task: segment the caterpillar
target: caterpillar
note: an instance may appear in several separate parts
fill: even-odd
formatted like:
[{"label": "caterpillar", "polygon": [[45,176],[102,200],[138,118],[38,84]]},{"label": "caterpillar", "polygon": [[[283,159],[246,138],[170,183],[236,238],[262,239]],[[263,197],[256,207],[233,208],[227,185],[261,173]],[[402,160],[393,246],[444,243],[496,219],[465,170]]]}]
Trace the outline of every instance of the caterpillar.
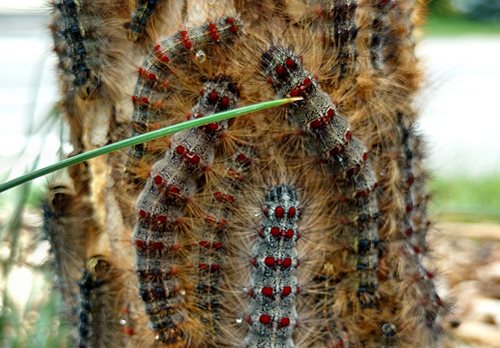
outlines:
[{"label": "caterpillar", "polygon": [[125,24],[125,26],[128,30],[128,38],[133,41],[136,41],[145,34],[145,29],[150,19],[154,12],[162,3],[167,1],[149,0],[139,0],[133,13],[132,14],[130,22]]},{"label": "caterpillar", "polygon": [[[137,271],[139,279],[140,294],[146,306],[146,313],[149,315],[153,330],[157,333],[157,340],[166,344],[182,345],[192,341],[196,342],[195,335],[200,333],[189,329],[190,325],[195,327],[194,320],[185,306],[185,295],[188,290],[180,278],[186,266],[181,249],[186,237],[186,227],[181,222],[189,197],[193,195],[197,189],[197,181],[202,176],[204,168],[210,165],[214,156],[214,148],[223,130],[227,128],[227,121],[177,133],[172,139],[172,146],[163,159],[154,164],[151,175],[136,204],[139,211],[138,221],[134,231],[134,239],[137,255]],[[238,91],[231,79],[226,76],[219,76],[205,83],[202,95],[192,110],[191,117],[198,117],[232,108],[236,105]]]},{"label": "caterpillar", "polygon": [[376,181],[374,174],[368,159],[367,151],[362,142],[352,137],[347,119],[338,114],[334,105],[328,96],[322,91],[313,76],[303,69],[299,58],[290,50],[277,46],[273,46],[262,54],[261,64],[264,75],[268,77],[278,96],[304,96],[304,101],[294,103],[288,110],[291,121],[299,127],[304,134],[305,140],[305,145],[311,153],[317,155],[328,164],[334,176],[347,181],[344,192],[348,199],[352,199],[357,208],[357,231],[355,251],[358,255],[357,269],[359,280],[357,295],[362,306],[369,307],[375,305],[375,293],[377,285],[376,269],[377,265],[378,232],[375,220],[378,215],[376,207],[376,202],[372,194]]},{"label": "caterpillar", "polygon": [[120,96],[119,86],[114,85],[112,79],[117,72],[111,63],[121,61],[126,62],[118,47],[122,46],[124,41],[118,23],[109,20],[111,12],[115,16],[122,16],[127,12],[127,8],[120,1],[114,1],[105,3],[101,1],[93,2],[82,0],[56,0],[52,3],[53,9],[53,19],[50,26],[54,42],[54,49],[59,59],[59,66],[63,73],[64,92],[71,100],[74,90],[79,97],[85,100],[94,98],[103,84],[106,85],[105,95]]},{"label": "caterpillar", "polygon": [[[86,33],[80,19],[81,7],[80,1],[66,0],[58,0],[53,3],[54,9],[54,20],[51,28],[53,33],[53,38],[55,45],[54,49],[59,58],[62,69],[73,76],[73,83],[76,88],[81,89],[81,95],[88,96],[96,90],[99,84],[99,80],[89,68],[87,50],[84,43]],[[65,64],[65,60],[70,60]]]},{"label": "caterpillar", "polygon": [[294,271],[299,265],[295,245],[300,235],[296,224],[300,215],[300,209],[296,190],[292,187],[285,185],[279,185],[271,188],[267,194],[264,209],[265,218],[262,223],[261,238],[257,239],[253,247],[253,257],[252,262],[254,266],[251,272],[251,286],[252,298],[249,305],[248,312],[249,329],[244,342],[247,347],[288,347],[293,346],[292,336],[294,327],[297,322],[297,315],[295,307],[295,298],[300,291],[297,285],[297,279],[294,275]]},{"label": "caterpillar", "polygon": [[[132,100],[134,107],[134,112],[132,117],[133,135],[139,134],[161,125],[169,111],[169,105],[166,101],[174,90],[171,86],[175,85],[176,77],[186,66],[196,60],[207,59],[207,55],[212,51],[212,46],[231,44],[237,37],[241,30],[241,23],[236,18],[224,16],[214,21],[208,21],[200,26],[181,30],[155,46],[152,53],[148,56],[143,64],[139,69],[139,75]],[[131,165],[141,160],[148,150],[142,143],[131,148],[129,156],[133,159]]]},{"label": "caterpillar", "polygon": [[117,308],[120,308],[120,297],[115,297],[120,285],[117,281],[121,274],[102,256],[93,256],[87,262],[86,267],[81,278],[78,283],[80,290],[79,333],[79,342],[78,347],[82,348],[91,347],[108,347],[112,345],[124,346],[126,341],[126,335],[120,330],[120,326],[117,315]]},{"label": "caterpillar", "polygon": [[60,177],[55,177],[48,188],[48,198],[42,202],[43,222],[43,238],[49,242],[57,281],[57,288],[61,293],[65,309],[65,315],[70,322],[76,322],[77,295],[78,293],[77,282],[81,268],[84,266],[85,262],[88,236],[95,233],[98,229],[92,217],[93,211],[88,195],[88,180],[84,164],[71,168],[72,179],[66,173]]},{"label": "caterpillar", "polygon": [[339,70],[339,78],[342,79],[358,70],[357,61],[358,52],[356,46],[356,40],[358,29],[355,20],[356,12],[358,5],[355,0],[338,0],[331,3],[328,13],[328,18],[330,25],[329,37],[332,45],[338,48],[337,59],[338,69],[336,65],[335,68]]},{"label": "caterpillar", "polygon": [[221,313],[222,307],[221,302],[224,298],[221,288],[224,278],[224,273],[226,265],[228,240],[231,236],[231,229],[228,221],[232,218],[239,197],[241,201],[245,186],[248,182],[248,176],[255,158],[252,149],[239,144],[235,149],[235,153],[227,160],[223,162],[225,166],[220,182],[214,182],[213,187],[206,187],[212,196],[201,229],[200,238],[198,242],[199,248],[199,279],[196,287],[198,294],[197,305],[200,310],[201,321],[206,327],[206,338],[209,342],[213,342],[216,336],[221,334]]},{"label": "caterpillar", "polygon": [[394,6],[395,2],[392,0],[380,0],[373,2],[374,16],[371,24],[370,49],[370,57],[373,68],[378,71],[381,71],[386,65],[385,57],[387,45],[387,41],[390,37],[388,22],[389,12]]},{"label": "caterpillar", "polygon": [[437,315],[445,309],[445,304],[442,299],[438,295],[433,282],[434,273],[427,270],[423,263],[423,257],[427,247],[425,239],[415,235],[416,229],[414,221],[415,198],[413,186],[415,182],[413,166],[414,156],[412,146],[415,136],[413,128],[404,123],[407,118],[404,114],[399,113],[399,125],[401,136],[401,148],[402,152],[401,167],[403,173],[404,185],[404,191],[405,213],[402,220],[404,234],[406,241],[406,256],[410,259],[407,263],[407,272],[409,275],[417,278],[415,285],[418,289],[423,303],[417,312],[421,312],[422,323],[430,331],[429,344],[439,342],[442,328],[436,323]]}]

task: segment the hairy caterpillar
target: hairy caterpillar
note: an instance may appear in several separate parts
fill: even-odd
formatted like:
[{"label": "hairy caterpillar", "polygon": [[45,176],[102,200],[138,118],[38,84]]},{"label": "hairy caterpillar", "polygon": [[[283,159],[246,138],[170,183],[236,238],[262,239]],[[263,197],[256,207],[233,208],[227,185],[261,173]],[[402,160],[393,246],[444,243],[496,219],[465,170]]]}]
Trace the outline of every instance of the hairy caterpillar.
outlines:
[{"label": "hairy caterpillar", "polygon": [[[311,25],[312,31],[318,31],[328,54],[334,55],[331,66],[329,66],[329,73],[341,80],[347,77],[351,77],[357,73],[359,68],[357,60],[358,52],[356,45],[356,40],[359,28],[356,22],[356,13],[358,6],[358,0],[305,1],[287,0],[287,9],[294,21],[299,23],[304,22],[304,26]],[[328,82],[338,87],[340,82],[333,78]]]},{"label": "hairy caterpillar", "polygon": [[[169,106],[166,102],[172,92],[172,85],[175,85],[175,80],[181,69],[186,69],[186,65],[193,62],[198,54],[207,59],[205,55],[210,54],[211,46],[218,45],[226,45],[232,43],[240,32],[241,23],[234,18],[228,16],[219,18],[215,21],[209,21],[200,26],[179,31],[156,46],[139,69],[139,76],[132,100],[134,105],[134,112],[132,117],[134,128],[133,134],[139,134],[158,126],[165,121]],[[139,144],[132,148],[129,155],[133,160],[131,165],[142,159],[147,150],[144,144]]]},{"label": "hairy caterpillar", "polygon": [[[252,164],[254,152],[249,148],[241,145],[236,147],[235,152],[229,160],[223,162],[225,166],[225,171],[221,179],[213,184],[214,188],[210,187],[205,188],[212,194],[211,204],[207,208],[204,224],[200,227],[199,254],[199,279],[196,287],[198,294],[197,304],[200,311],[201,322],[205,325],[208,342],[213,342],[216,336],[221,333],[221,315],[223,295],[221,288],[224,278],[224,272],[226,265],[228,241],[231,237],[231,230],[228,222],[233,216],[235,206],[242,197]],[[217,188],[222,187],[223,191]]]},{"label": "hairy caterpillar", "polygon": [[[81,7],[80,1],[65,0],[59,0],[54,2],[55,17],[52,28],[53,32],[53,37],[55,45],[54,49],[60,59],[61,68],[74,77],[73,83],[76,88],[81,89],[80,94],[86,97],[93,93],[97,88],[99,84],[98,78],[91,71],[89,67],[87,50],[84,44],[86,33],[80,19]],[[70,61],[64,64],[66,59]]]},{"label": "hairy caterpillar", "polygon": [[387,41],[390,37],[389,35],[388,18],[389,12],[394,6],[394,0],[378,0],[372,4],[374,11],[373,10],[374,16],[371,25],[371,34],[369,48],[370,46],[370,57],[372,65],[375,70],[382,70],[385,65],[385,50],[387,47]]},{"label": "hairy caterpillar", "polygon": [[78,283],[80,289],[79,336],[79,342],[78,347],[82,348],[91,347],[108,347],[113,345],[124,346],[127,336],[120,330],[120,326],[117,315],[117,310],[120,306],[121,298],[116,296],[120,283],[117,281],[120,273],[107,261],[101,256],[96,256],[89,259],[82,276]]},{"label": "hairy caterpillar", "polygon": [[[199,347],[270,345],[317,347],[419,345],[411,332],[427,334],[438,327],[428,295],[432,280],[411,278],[426,270],[421,259],[426,248],[425,233],[428,227],[425,207],[424,168],[412,160],[415,183],[409,186],[401,180],[406,165],[400,127],[412,129],[415,117],[410,102],[420,76],[412,52],[412,26],[414,1],[324,0],[234,1],[237,13],[229,6],[223,10],[232,14],[194,26],[231,1],[137,1],[134,14],[127,10],[112,16],[118,24],[128,21],[128,32],[133,42],[126,40],[131,53],[151,52],[131,80],[117,75],[116,85],[137,80],[136,91],[123,87],[134,116],[121,112],[122,103],[102,98],[110,118],[83,127],[102,143],[149,130],[180,120],[188,107],[194,104],[200,84],[206,82],[196,108],[212,99],[216,104],[201,113],[211,113],[224,103],[222,97],[239,94],[225,77],[207,81],[207,76],[228,75],[241,86],[242,105],[279,96],[298,95],[306,99],[288,107],[288,121],[276,110],[180,133],[170,139],[135,147],[127,154],[97,161],[91,167],[93,195],[103,201],[95,205],[95,216],[105,214],[105,233],[110,236],[113,261],[131,251],[136,254],[136,278],[127,285],[127,311],[118,316],[134,326],[133,346],[148,345],[147,320],[157,338],[156,345]],[[302,238],[293,246],[292,265],[301,265],[285,276],[276,261],[284,249],[269,243],[277,230],[257,228],[265,221],[276,221],[274,216],[265,216],[266,194],[280,187],[292,188],[300,198],[301,220],[297,222]],[[301,292],[284,306],[278,293],[286,281]],[[135,225],[132,249],[113,244],[117,231],[129,241],[131,226]],[[418,135],[411,134],[407,145],[417,159],[421,154]],[[131,213],[135,193],[149,176],[135,212]],[[165,31],[166,22],[177,25],[181,16],[184,30]],[[275,267],[267,274],[262,271],[267,257],[273,257]],[[414,232],[409,240],[401,232],[404,225],[414,224]],[[133,257],[113,262],[131,269]],[[165,33],[167,38],[154,48],[149,44]],[[261,80],[264,73],[275,89],[275,93]],[[404,196],[415,208],[405,213]],[[417,322],[436,324],[430,332]],[[164,15],[182,7],[182,16]],[[97,98],[105,95],[104,83],[97,90]],[[118,205],[112,190],[122,194]],[[410,246],[421,246],[419,257]],[[99,141],[86,142],[87,147],[99,145]],[[405,114],[400,126],[397,113]],[[166,156],[154,165],[150,165],[166,152]],[[189,117],[200,117],[193,108]],[[300,57],[288,45],[305,55]],[[120,37],[127,33],[122,25]],[[245,19],[245,31],[239,19]]]},{"label": "hairy caterpillar", "polygon": [[413,167],[414,157],[415,138],[414,129],[403,122],[407,117],[400,113],[399,125],[401,136],[401,148],[402,152],[401,167],[403,174],[404,184],[405,190],[404,191],[405,213],[403,217],[403,229],[406,242],[406,256],[410,259],[407,263],[407,273],[417,279],[415,285],[419,289],[418,292],[422,298],[422,304],[417,312],[421,312],[422,324],[430,331],[429,344],[439,342],[439,338],[442,329],[436,322],[437,316],[441,312],[445,305],[437,293],[433,281],[434,273],[427,270],[423,263],[423,257],[427,247],[425,240],[421,235],[415,234],[417,230],[414,220],[415,198],[415,191],[413,187],[415,183],[415,176]]},{"label": "hairy caterpillar", "polygon": [[43,219],[43,236],[50,244],[57,281],[57,287],[61,294],[66,309],[65,315],[71,323],[76,323],[77,293],[78,295],[77,281],[80,275],[80,271],[85,263],[88,237],[95,233],[98,229],[92,217],[93,211],[88,195],[88,174],[85,169],[85,165],[79,165],[71,169],[72,179],[67,175],[54,178],[48,189],[48,199],[42,203]]},{"label": "hairy caterpillar", "polygon": [[273,46],[267,51],[263,53],[261,64],[265,75],[269,77],[277,94],[281,96],[302,96],[305,100],[288,108],[290,118],[304,133],[306,145],[312,153],[317,155],[328,164],[334,176],[347,180],[345,195],[357,205],[357,243],[354,247],[358,257],[357,270],[359,274],[358,296],[361,304],[365,307],[374,305],[377,282],[376,270],[377,262],[378,230],[374,221],[377,216],[376,203],[372,194],[376,181],[367,157],[367,152],[362,142],[352,137],[348,122],[343,116],[337,114],[336,109],[328,96],[320,88],[312,75],[303,69],[299,58],[290,50],[277,46]]},{"label": "hairy caterpillar", "polygon": [[296,190],[286,185],[280,185],[270,189],[266,196],[264,211],[265,218],[262,222],[261,238],[257,239],[253,247],[253,261],[254,266],[251,277],[251,286],[252,296],[248,310],[249,330],[245,339],[245,346],[250,347],[288,347],[293,346],[292,336],[294,327],[297,322],[297,315],[295,307],[295,298],[299,291],[294,273],[299,264],[295,245],[300,235],[298,231],[296,223],[300,215],[300,209]]},{"label": "hairy caterpillar", "polygon": [[113,96],[121,95],[112,81],[114,73],[112,62],[125,61],[117,49],[123,42],[124,31],[120,29],[116,22],[110,20],[111,16],[124,15],[129,9],[119,1],[115,1],[104,3],[105,11],[103,11],[103,1],[92,2],[85,0],[55,0],[53,4],[53,20],[50,27],[52,32],[54,43],[54,50],[58,56],[65,83],[64,92],[71,96],[73,87],[82,99],[94,98],[101,85],[106,84],[105,94]]},{"label": "hairy caterpillar", "polygon": [[168,1],[154,0],[139,0],[133,13],[130,22],[125,24],[128,31],[128,38],[133,41],[137,41],[139,38],[145,34],[145,29],[150,19],[154,12],[162,3]]},{"label": "hairy caterpillar", "polygon": [[[186,236],[186,231],[182,232],[181,220],[185,211],[187,199],[197,190],[197,181],[203,173],[203,168],[211,164],[214,156],[214,146],[217,142],[223,129],[227,128],[227,122],[221,122],[178,133],[172,139],[172,146],[163,159],[153,166],[150,177],[138,201],[139,219],[134,232],[134,238],[137,254],[137,272],[139,277],[140,293],[143,300],[153,328],[157,335],[157,339],[165,344],[182,345],[192,341],[196,342],[195,336],[201,334],[188,329],[195,319],[184,305],[186,292],[190,291],[180,278],[186,265],[182,255]],[[199,117],[216,112],[233,108],[237,102],[238,91],[231,79],[225,76],[221,76],[205,83],[202,95],[192,110],[191,117]]]}]

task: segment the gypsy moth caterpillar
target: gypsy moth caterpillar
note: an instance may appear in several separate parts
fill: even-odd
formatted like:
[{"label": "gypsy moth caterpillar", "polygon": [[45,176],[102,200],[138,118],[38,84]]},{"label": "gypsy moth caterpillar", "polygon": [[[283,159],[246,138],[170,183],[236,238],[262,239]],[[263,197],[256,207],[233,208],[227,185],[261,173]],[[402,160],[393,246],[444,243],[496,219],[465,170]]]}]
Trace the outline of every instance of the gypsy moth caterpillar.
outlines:
[{"label": "gypsy moth caterpillar", "polygon": [[367,207],[376,205],[375,197],[372,193],[376,183],[376,179],[370,164],[367,160],[367,151],[361,141],[352,138],[347,119],[337,113],[334,105],[328,96],[321,89],[312,75],[303,69],[300,59],[290,50],[277,46],[273,46],[262,54],[261,64],[264,75],[268,77],[278,95],[302,96],[305,100],[294,103],[288,110],[291,121],[299,127],[305,136],[305,144],[309,151],[318,156],[328,164],[333,175],[337,178],[346,180],[346,186],[341,185],[345,195],[352,199],[350,203],[360,215],[369,217],[364,220],[359,220],[355,229],[356,233],[360,238],[355,250],[358,254],[358,263],[357,267],[359,282],[357,295],[362,307],[370,307],[375,305],[375,293],[377,285],[376,270],[377,266],[378,230],[376,225],[367,212]]},{"label": "gypsy moth caterpillar", "polygon": [[299,264],[295,247],[299,234],[296,222],[301,214],[296,189],[287,185],[280,185],[271,188],[267,194],[264,209],[264,218],[262,222],[262,235],[254,244],[252,253],[254,266],[251,272],[251,290],[253,294],[248,310],[249,330],[245,338],[245,346],[250,347],[288,347],[293,346],[292,336],[294,327],[297,322],[297,315],[295,307],[295,298],[298,292],[297,280],[294,274]]},{"label": "gypsy moth caterpillar", "polygon": [[58,56],[60,68],[63,72],[64,92],[69,98],[73,99],[73,90],[76,90],[76,94],[84,100],[94,98],[102,84],[106,85],[104,94],[114,96],[120,95],[119,87],[113,85],[113,78],[117,72],[112,63],[118,61],[127,62],[120,55],[125,54],[118,49],[123,43],[124,33],[119,28],[119,20],[110,18],[122,16],[129,9],[121,2],[116,0],[109,2],[98,1],[94,2],[83,0],[54,0],[53,5],[53,19],[50,27],[52,32],[54,43],[54,50]]},{"label": "gypsy moth caterpillar", "polygon": [[[191,315],[185,305],[185,294],[190,291],[189,286],[179,278],[188,266],[183,251],[178,251],[186,242],[186,231],[182,231],[181,220],[186,208],[187,199],[194,194],[198,186],[197,181],[203,173],[203,168],[211,164],[214,157],[214,147],[219,139],[223,129],[227,128],[227,121],[177,133],[173,136],[171,149],[166,153],[164,159],[159,161],[153,166],[150,177],[138,201],[139,217],[134,233],[134,238],[137,254],[137,270],[139,277],[140,294],[146,306],[146,313],[149,315],[153,330],[157,333],[157,340],[166,344],[183,345],[189,342],[197,342],[196,336],[201,336],[199,332],[194,332],[191,327],[196,319]],[[205,115],[232,108],[236,105],[239,92],[232,80],[226,76],[219,76],[205,83],[202,95],[192,110],[191,117],[201,117]]]},{"label": "gypsy moth caterpillar", "polygon": [[150,18],[153,14],[157,7],[161,5],[165,1],[151,0],[139,0],[134,11],[133,11],[130,22],[125,24],[128,31],[128,38],[133,41],[137,41],[139,38],[145,34],[145,30]]},{"label": "gypsy moth caterpillar", "polygon": [[199,257],[198,262],[199,276],[196,288],[198,293],[197,305],[200,310],[200,319],[206,328],[206,339],[210,342],[214,342],[216,336],[221,334],[221,318],[222,302],[224,298],[221,287],[224,280],[227,257],[228,241],[231,237],[229,221],[233,218],[234,209],[242,195],[253,160],[253,152],[250,148],[240,145],[236,145],[235,151],[229,159],[223,161],[224,168],[221,179],[206,187],[211,194],[212,198],[206,210],[205,220],[200,229],[198,245],[199,245]]},{"label": "gypsy moth caterpillar", "polygon": [[[205,59],[211,59],[210,55],[214,46],[231,44],[237,37],[241,30],[241,22],[232,17],[223,16],[214,21],[208,21],[199,26],[181,30],[155,46],[139,69],[139,75],[132,100],[134,107],[134,112],[132,117],[133,127],[133,135],[140,134],[165,121],[169,106],[167,100],[175,87],[177,76],[181,70],[189,70],[188,65],[197,59],[196,56],[202,53]],[[140,144],[131,148],[129,155],[131,159],[129,166],[133,166],[148,153],[147,144]]]},{"label": "gypsy moth caterpillar", "polygon": [[88,260],[82,276],[78,283],[80,289],[79,336],[79,342],[78,347],[82,348],[93,347],[108,347],[113,345],[124,346],[126,341],[126,336],[120,328],[118,317],[119,309],[124,304],[120,303],[123,299],[116,294],[120,289],[121,284],[117,281],[120,276],[120,272],[101,256],[94,256]]},{"label": "gypsy moth caterpillar", "polygon": [[410,126],[405,122],[409,117],[400,112],[398,126],[400,130],[401,142],[401,171],[403,171],[405,212],[402,221],[404,234],[406,241],[406,254],[409,259],[406,272],[410,276],[417,274],[417,280],[414,286],[418,288],[418,292],[422,303],[419,310],[414,311],[421,316],[422,323],[420,325],[425,326],[429,333],[426,339],[430,342],[438,342],[442,329],[436,321],[438,316],[444,309],[444,303],[438,295],[433,281],[434,273],[427,270],[423,263],[423,258],[427,248],[426,240],[421,235],[415,234],[416,228],[414,220],[415,212],[415,191],[413,187],[415,183],[414,164],[414,153],[415,139],[414,128]]},{"label": "gypsy moth caterpillar", "polygon": [[76,284],[81,268],[85,265],[87,237],[96,232],[97,227],[92,218],[93,210],[88,197],[86,177],[82,172],[83,165],[71,169],[77,180],[74,184],[69,177],[56,177],[48,188],[47,200],[42,205],[44,222],[42,230],[45,238],[49,241],[53,258],[58,290],[61,292],[66,309],[66,314],[71,322],[76,321],[75,314],[78,290]]},{"label": "gypsy moth caterpillar", "polygon": [[73,76],[73,83],[75,87],[79,89],[82,96],[87,96],[93,93],[97,88],[99,84],[99,80],[89,68],[87,50],[84,44],[86,33],[80,19],[81,7],[80,1],[66,0],[58,0],[54,2],[54,21],[52,25],[53,37],[55,45],[54,49],[59,58],[62,69]]}]

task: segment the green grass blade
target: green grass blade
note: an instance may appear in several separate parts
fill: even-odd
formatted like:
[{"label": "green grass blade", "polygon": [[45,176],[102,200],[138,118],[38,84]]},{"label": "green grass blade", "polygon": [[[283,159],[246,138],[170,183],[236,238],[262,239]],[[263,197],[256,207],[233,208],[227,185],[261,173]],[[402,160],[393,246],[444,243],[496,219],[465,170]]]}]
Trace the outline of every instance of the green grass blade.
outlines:
[{"label": "green grass blade", "polygon": [[173,125],[137,136],[123,140],[71,157],[49,166],[34,171],[0,185],[0,192],[3,192],[14,187],[37,178],[72,165],[80,163],[95,157],[135,145],[173,134],[186,129],[198,127],[206,124],[221,121],[270,108],[288,104],[301,99],[302,98],[284,98],[255,104],[191,120]]}]

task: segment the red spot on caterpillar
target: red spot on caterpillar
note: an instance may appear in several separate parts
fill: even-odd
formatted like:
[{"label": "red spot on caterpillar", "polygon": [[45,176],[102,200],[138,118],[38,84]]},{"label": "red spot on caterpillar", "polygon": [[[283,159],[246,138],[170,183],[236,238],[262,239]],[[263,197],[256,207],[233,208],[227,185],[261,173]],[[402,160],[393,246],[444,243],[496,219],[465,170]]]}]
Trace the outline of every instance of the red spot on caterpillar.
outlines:
[{"label": "red spot on caterpillar", "polygon": [[143,249],[144,247],[144,242],[141,240],[137,239],[136,241],[135,239],[135,244],[138,249]]},{"label": "red spot on caterpillar", "polygon": [[123,329],[124,334],[128,336],[132,336],[136,333],[135,332],[134,328],[127,326],[126,325]]},{"label": "red spot on caterpillar", "polygon": [[173,185],[170,185],[168,189],[168,193],[174,195],[178,195],[180,192],[180,188]]},{"label": "red spot on caterpillar", "polygon": [[216,123],[210,123],[205,126],[205,128],[208,132],[215,133],[220,128],[218,124]]},{"label": "red spot on caterpillar", "polygon": [[287,327],[290,323],[290,319],[287,317],[285,317],[280,319],[280,326],[283,327]]},{"label": "red spot on caterpillar", "polygon": [[294,234],[294,230],[292,229],[288,229],[284,234],[285,237],[290,239],[292,238]]},{"label": "red spot on caterpillar", "polygon": [[186,155],[186,158],[189,160],[187,161],[193,165],[196,165],[200,163],[201,159],[200,156],[195,154],[196,155]]},{"label": "red spot on caterpillar", "polygon": [[[292,264],[292,259],[290,258],[284,258],[283,261],[283,267],[287,268],[291,266]],[[298,262],[297,260],[297,264],[298,266]]]},{"label": "red spot on caterpillar", "polygon": [[294,207],[290,207],[288,211],[288,217],[290,218],[294,218],[296,214],[296,208]]},{"label": "red spot on caterpillar", "polygon": [[280,65],[276,67],[275,70],[278,75],[285,75],[287,72],[284,66]]},{"label": "red spot on caterpillar", "polygon": [[212,242],[212,247],[216,250],[220,249],[222,246],[223,245],[222,242],[214,242],[213,244]]},{"label": "red spot on caterpillar", "polygon": [[293,88],[290,92],[290,97],[297,97],[301,95],[301,90],[298,88]]},{"label": "red spot on caterpillar", "polygon": [[179,33],[181,37],[181,41],[186,50],[190,50],[192,47],[192,43],[189,38],[189,34],[188,32],[184,30]]},{"label": "red spot on caterpillar", "polygon": [[273,294],[273,288],[271,287],[263,287],[261,291],[264,296],[271,297]]},{"label": "red spot on caterpillar", "polygon": [[275,216],[278,218],[283,218],[284,216],[284,212],[285,214],[284,208],[280,206],[279,206],[275,208]]},{"label": "red spot on caterpillar", "polygon": [[282,290],[282,293],[281,293],[283,297],[287,297],[288,296],[292,293],[292,289],[291,286],[287,286],[289,285],[285,286],[284,286]]},{"label": "red spot on caterpillar", "polygon": [[286,65],[288,69],[293,70],[296,68],[296,64],[294,60],[290,58],[287,58],[285,61],[285,65]]},{"label": "red spot on caterpillar", "polygon": [[347,130],[344,135],[344,137],[346,141],[350,141],[352,139],[352,135],[351,131]]},{"label": "red spot on caterpillar", "polygon": [[205,240],[203,240],[199,242],[199,244],[201,247],[205,247],[206,248],[210,247],[210,242]]},{"label": "red spot on caterpillar", "polygon": [[180,145],[178,145],[175,150],[177,154],[181,155],[184,154],[185,150],[184,146]]},{"label": "red spot on caterpillar", "polygon": [[251,288],[246,291],[248,292],[246,292],[249,297],[254,297],[255,293],[254,295],[254,290],[255,289]]},{"label": "red spot on caterpillar", "polygon": [[272,227],[271,229],[271,233],[274,237],[278,237],[280,232],[279,228],[277,227]]},{"label": "red spot on caterpillar", "polygon": [[156,185],[161,185],[163,182],[163,178],[161,176],[157,175],[154,177],[154,181]]},{"label": "red spot on caterpillar", "polygon": [[409,238],[410,237],[413,235],[413,229],[412,227],[408,227],[405,231],[404,234],[405,232],[405,236]]},{"label": "red spot on caterpillar", "polygon": [[208,29],[210,38],[214,41],[218,41],[220,37],[216,24],[212,22],[211,21],[208,25]]},{"label": "red spot on caterpillar", "polygon": [[269,267],[273,267],[275,262],[275,261],[274,257],[269,256],[264,259],[264,263]]},{"label": "red spot on caterpillar", "polygon": [[228,107],[230,103],[230,99],[228,97],[224,96],[223,98],[222,96],[220,103],[220,107],[224,109],[228,108]]},{"label": "red spot on caterpillar", "polygon": [[267,314],[262,314],[261,316],[260,314],[259,320],[262,324],[267,325],[271,323],[271,316]]},{"label": "red spot on caterpillar", "polygon": [[208,95],[207,99],[209,103],[214,104],[218,101],[219,96],[217,92],[218,91],[211,91]]},{"label": "red spot on caterpillar", "polygon": [[412,203],[408,203],[406,206],[406,212],[409,213],[413,211],[413,207],[414,208]]}]

